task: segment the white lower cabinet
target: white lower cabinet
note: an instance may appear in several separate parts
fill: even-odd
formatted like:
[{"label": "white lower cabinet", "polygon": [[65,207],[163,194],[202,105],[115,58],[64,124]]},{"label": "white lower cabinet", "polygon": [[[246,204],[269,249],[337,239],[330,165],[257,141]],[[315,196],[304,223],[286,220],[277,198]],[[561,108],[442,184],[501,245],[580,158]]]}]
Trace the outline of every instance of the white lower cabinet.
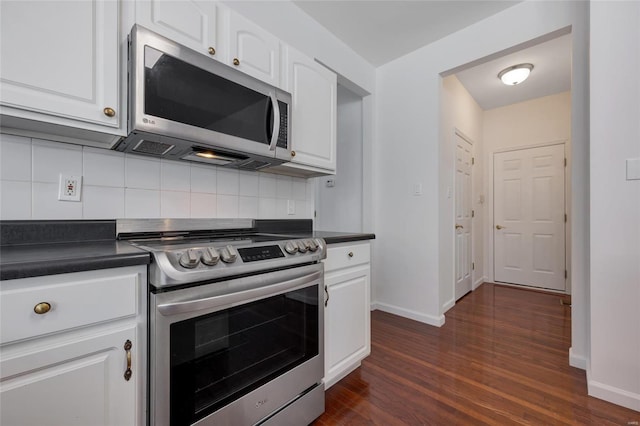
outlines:
[{"label": "white lower cabinet", "polygon": [[327,389],[359,366],[362,360],[370,354],[370,250],[369,242],[355,244],[351,243],[329,246],[325,266],[325,379],[325,388]]},{"label": "white lower cabinet", "polygon": [[[143,425],[146,421],[144,392],[146,377],[146,301],[146,267],[129,267],[105,270],[12,280],[0,282],[0,296],[3,302],[0,317],[4,330],[6,324],[20,332],[1,334],[0,352],[0,425],[25,425],[106,426]],[[92,297],[88,297],[83,288],[96,288]],[[81,321],[69,324],[68,318]],[[78,294],[64,290],[68,288],[76,290]]]}]

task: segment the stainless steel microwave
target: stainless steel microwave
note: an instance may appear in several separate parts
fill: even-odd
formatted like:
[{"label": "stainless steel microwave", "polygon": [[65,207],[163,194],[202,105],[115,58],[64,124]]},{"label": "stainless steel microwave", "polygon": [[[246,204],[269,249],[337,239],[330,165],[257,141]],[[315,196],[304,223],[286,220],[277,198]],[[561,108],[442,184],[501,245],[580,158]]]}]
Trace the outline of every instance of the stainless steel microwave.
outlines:
[{"label": "stainless steel microwave", "polygon": [[115,150],[178,160],[186,160],[252,170],[278,165],[291,160],[290,136],[291,120],[291,95],[281,90],[135,24],[129,37],[128,120],[128,136],[113,146]]}]

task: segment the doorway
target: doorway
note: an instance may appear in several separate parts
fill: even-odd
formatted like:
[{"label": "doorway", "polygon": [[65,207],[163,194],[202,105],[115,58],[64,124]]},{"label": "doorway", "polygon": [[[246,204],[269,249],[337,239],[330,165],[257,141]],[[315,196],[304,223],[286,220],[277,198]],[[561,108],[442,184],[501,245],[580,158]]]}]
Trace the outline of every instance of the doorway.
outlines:
[{"label": "doorway", "polygon": [[560,291],[566,291],[565,248],[565,150],[564,143],[546,146],[512,150],[494,153],[493,169],[494,207],[493,219],[494,251],[494,281]]}]

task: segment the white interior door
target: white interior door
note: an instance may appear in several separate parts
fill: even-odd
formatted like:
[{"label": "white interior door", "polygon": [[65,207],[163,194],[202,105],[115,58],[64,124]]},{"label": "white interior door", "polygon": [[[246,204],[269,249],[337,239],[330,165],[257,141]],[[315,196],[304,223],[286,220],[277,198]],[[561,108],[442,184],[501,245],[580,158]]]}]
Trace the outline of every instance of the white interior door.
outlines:
[{"label": "white interior door", "polygon": [[519,150],[494,154],[494,265],[495,281],[559,290],[565,290],[565,213],[564,145],[557,145]]},{"label": "white interior door", "polygon": [[471,254],[472,246],[472,211],[471,207],[472,199],[472,144],[456,133],[455,138],[456,143],[455,182],[455,299],[457,300],[472,289],[472,258]]}]

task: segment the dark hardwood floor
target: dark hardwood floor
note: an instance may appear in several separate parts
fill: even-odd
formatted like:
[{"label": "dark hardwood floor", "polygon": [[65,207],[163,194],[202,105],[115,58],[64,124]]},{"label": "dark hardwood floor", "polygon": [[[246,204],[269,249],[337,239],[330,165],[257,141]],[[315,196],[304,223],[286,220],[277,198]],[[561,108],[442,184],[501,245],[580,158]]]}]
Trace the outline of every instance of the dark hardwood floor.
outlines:
[{"label": "dark hardwood floor", "polygon": [[359,368],[329,389],[326,394],[326,412],[313,425],[449,425],[453,424],[484,425],[532,424],[537,425],[638,425],[640,413],[587,396],[585,372],[568,365],[568,352],[570,345],[570,307],[560,304],[564,296],[484,283],[480,288],[464,297],[446,315],[446,324],[439,328],[378,311],[372,312],[372,337],[371,354]]}]

